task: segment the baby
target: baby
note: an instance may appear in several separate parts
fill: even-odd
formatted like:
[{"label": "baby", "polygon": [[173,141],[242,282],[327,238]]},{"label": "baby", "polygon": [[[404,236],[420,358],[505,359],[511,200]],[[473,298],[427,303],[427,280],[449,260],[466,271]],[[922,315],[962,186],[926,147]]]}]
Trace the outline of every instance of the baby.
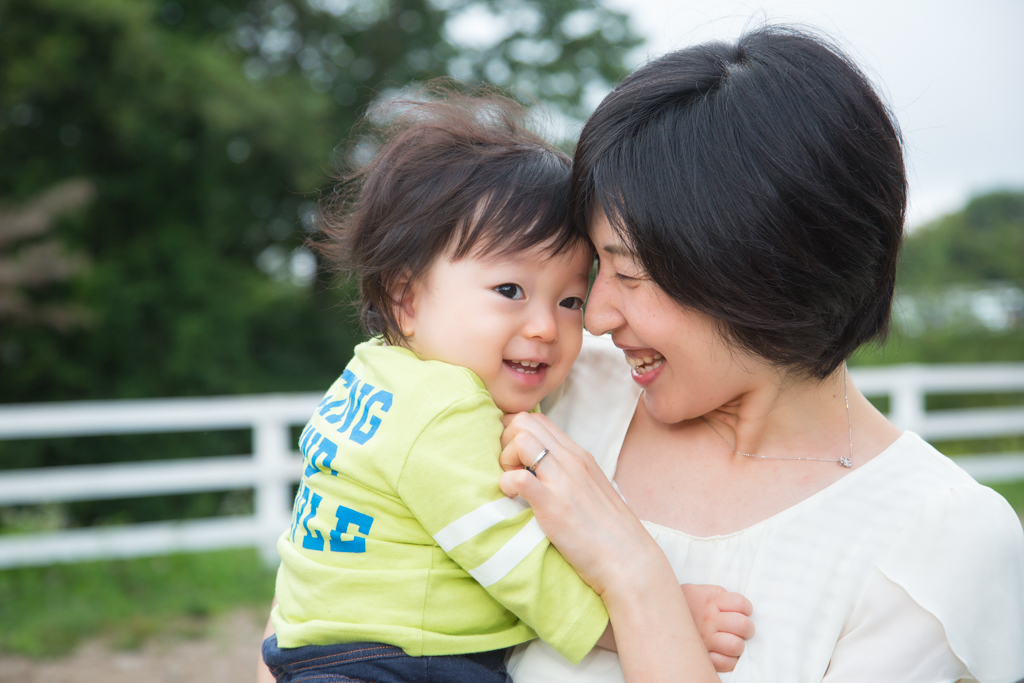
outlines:
[{"label": "baby", "polygon": [[522,108],[502,98],[471,98],[449,94],[441,101],[400,103],[373,159],[349,179],[325,210],[325,256],[355,272],[360,286],[362,323],[373,339],[357,346],[354,357],[324,398],[299,439],[305,466],[290,525],[277,544],[282,559],[271,618],[275,633],[264,642],[263,659],[279,682],[328,675],[333,680],[390,681],[507,681],[503,660],[507,648],[539,636],[572,663],[578,662],[609,628],[603,602],[552,547],[524,502],[504,496],[498,486],[502,414],[534,410],[565,378],[581,347],[584,303],[594,253],[586,235],[573,229],[568,210],[570,158],[524,129]]}]

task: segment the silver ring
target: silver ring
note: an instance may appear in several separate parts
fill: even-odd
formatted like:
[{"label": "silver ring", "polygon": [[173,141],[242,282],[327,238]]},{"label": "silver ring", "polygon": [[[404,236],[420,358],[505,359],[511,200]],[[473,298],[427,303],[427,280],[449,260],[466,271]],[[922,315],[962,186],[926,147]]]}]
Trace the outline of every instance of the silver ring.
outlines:
[{"label": "silver ring", "polygon": [[544,449],[535,460],[532,465],[526,467],[526,469],[536,476],[536,468],[543,458],[547,456],[549,452],[550,452],[548,448],[544,448]]}]

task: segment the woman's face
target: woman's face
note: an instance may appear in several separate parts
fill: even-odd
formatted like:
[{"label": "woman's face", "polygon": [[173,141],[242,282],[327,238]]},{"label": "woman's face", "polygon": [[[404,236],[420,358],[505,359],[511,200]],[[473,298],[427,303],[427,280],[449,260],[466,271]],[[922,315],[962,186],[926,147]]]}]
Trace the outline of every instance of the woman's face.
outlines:
[{"label": "woman's face", "polygon": [[585,318],[586,329],[596,335],[610,333],[616,346],[623,350],[635,381],[644,388],[644,399],[648,411],[661,422],[674,423],[697,417],[735,401],[759,384],[768,369],[764,363],[735,348],[725,340],[710,317],[679,305],[648,277],[630,250],[612,229],[604,213],[598,210],[590,225],[590,235],[598,255],[598,272],[587,302]]}]

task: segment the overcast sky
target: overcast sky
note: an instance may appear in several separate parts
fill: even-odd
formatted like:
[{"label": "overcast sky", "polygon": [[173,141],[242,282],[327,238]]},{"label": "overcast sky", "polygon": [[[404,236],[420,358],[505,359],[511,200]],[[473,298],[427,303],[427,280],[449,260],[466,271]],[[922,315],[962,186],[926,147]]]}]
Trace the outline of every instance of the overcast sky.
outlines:
[{"label": "overcast sky", "polygon": [[792,0],[775,2],[748,0],[605,0],[606,5],[628,12],[638,33],[647,39],[647,45],[631,58],[634,64],[671,50],[712,39],[733,40],[748,26],[769,22],[797,23],[825,31],[843,45],[874,82],[893,109],[905,136],[911,191],[910,226],[959,208],[971,194],[1002,187],[1024,189],[1024,0],[978,0],[951,2],[944,0]]}]

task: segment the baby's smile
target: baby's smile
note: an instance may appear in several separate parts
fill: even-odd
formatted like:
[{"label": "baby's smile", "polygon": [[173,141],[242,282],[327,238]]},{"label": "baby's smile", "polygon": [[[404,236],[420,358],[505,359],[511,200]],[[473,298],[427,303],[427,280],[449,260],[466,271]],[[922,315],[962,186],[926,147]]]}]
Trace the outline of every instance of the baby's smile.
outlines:
[{"label": "baby's smile", "polygon": [[505,359],[503,362],[515,371],[524,373],[525,374],[535,374],[538,372],[538,368],[542,369],[548,366],[547,364],[539,361],[521,360],[513,360]]}]

